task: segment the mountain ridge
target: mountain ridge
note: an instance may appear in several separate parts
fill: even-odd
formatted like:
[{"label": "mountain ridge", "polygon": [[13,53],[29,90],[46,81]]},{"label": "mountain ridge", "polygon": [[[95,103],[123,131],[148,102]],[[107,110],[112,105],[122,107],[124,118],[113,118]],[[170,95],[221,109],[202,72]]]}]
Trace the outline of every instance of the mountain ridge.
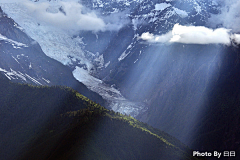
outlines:
[{"label": "mountain ridge", "polygon": [[[191,150],[189,149],[178,140],[161,131],[159,131],[131,117],[110,111],[97,104],[70,88],[58,87],[36,86],[32,86],[25,84],[18,84],[10,82],[7,78],[0,75],[1,82],[0,86],[2,95],[0,99],[1,103],[1,121],[0,125],[2,129],[0,133],[2,139],[0,145],[2,149],[1,156],[7,159],[19,158],[22,159],[73,159],[80,158],[85,159],[98,158],[100,157],[110,159],[114,158],[121,159],[147,159],[154,159],[158,158],[171,159],[196,159],[191,156]],[[49,96],[44,96],[47,92]],[[139,138],[143,140],[139,142]]]},{"label": "mountain ridge", "polygon": [[76,89],[83,94],[100,103],[103,104],[105,103],[102,97],[91,91],[81,83],[75,80],[72,74],[70,68],[66,67],[59,62],[45,55],[40,46],[37,42],[28,36],[24,31],[15,21],[10,18],[2,11],[3,16],[0,17],[0,23],[1,21],[0,30],[0,44],[1,48],[0,55],[1,59],[0,64],[0,72],[9,79],[13,81],[13,82],[28,83],[35,85],[60,85],[72,87]]},{"label": "mountain ridge", "polygon": [[[33,23],[24,22],[22,26],[29,28],[28,33],[37,37],[42,43],[43,48],[53,48],[54,44],[66,43],[59,37],[67,37],[66,39],[79,49],[79,56],[76,54],[65,53],[60,56],[55,55],[55,59],[68,66],[69,66],[79,81],[84,83],[88,88],[100,93],[106,94],[109,98],[110,102],[108,106],[116,111],[133,115],[139,119],[176,137],[193,148],[204,151],[213,148],[217,150],[231,149],[238,151],[239,131],[236,127],[239,121],[238,100],[239,91],[237,82],[239,78],[238,74],[239,66],[239,45],[207,44],[208,45],[173,43],[169,44],[159,43],[150,43],[141,39],[141,34],[147,32],[157,35],[167,33],[172,30],[172,27],[176,24],[187,26],[201,26],[205,28],[210,25],[208,21],[212,15],[216,15],[221,14],[221,5],[214,1],[196,1],[192,0],[172,1],[162,1],[143,1],[138,3],[131,1],[94,1],[85,1],[88,8],[93,9],[90,13],[95,13],[96,16],[107,23],[105,18],[118,13],[119,20],[126,19],[127,23],[122,23],[120,30],[102,31],[97,32],[91,31],[81,31],[71,36],[62,33],[61,36],[54,36],[46,37],[48,43],[43,43],[41,36],[42,33],[51,33],[47,28],[45,22],[37,24],[39,20],[33,20],[18,10],[17,5],[11,7],[6,5],[5,7],[12,16],[19,20],[15,13],[21,14],[28,20],[32,20]],[[112,103],[111,99],[116,99],[124,97],[124,101],[117,101],[117,103]],[[222,23],[208,29],[212,30],[223,26]],[[134,107],[124,102],[127,100],[134,103]],[[93,85],[88,80],[94,80],[98,82]],[[85,77],[81,77],[82,72],[91,74],[84,74]],[[51,57],[53,52],[52,52],[48,52]],[[32,26],[36,26],[38,32]],[[85,64],[84,58],[88,59]],[[8,42],[14,42],[9,39]],[[53,39],[54,43],[50,43]]]}]

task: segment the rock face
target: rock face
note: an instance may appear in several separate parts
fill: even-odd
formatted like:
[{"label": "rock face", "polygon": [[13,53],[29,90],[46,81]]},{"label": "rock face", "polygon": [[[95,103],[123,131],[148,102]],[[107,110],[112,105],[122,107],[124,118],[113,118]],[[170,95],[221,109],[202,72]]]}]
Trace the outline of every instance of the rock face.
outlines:
[{"label": "rock face", "polygon": [[81,83],[75,80],[69,68],[63,65],[59,62],[45,55],[42,50],[38,43],[29,37],[20,26],[5,14],[1,8],[0,13],[1,13],[0,20],[0,57],[0,73],[6,76],[10,80],[14,82],[29,83],[35,85],[60,85],[72,87],[76,89],[81,93],[99,103],[103,104],[104,100],[100,96],[93,92],[89,90]]},{"label": "rock face", "polygon": [[[84,47],[81,46],[85,53],[90,53],[88,58],[94,66],[93,76],[100,78],[103,87],[107,88],[115,88],[119,89],[126,99],[146,105],[148,109],[141,112],[137,118],[155,127],[159,128],[176,137],[195,149],[200,149],[204,151],[213,149],[222,150],[229,148],[234,150],[238,149],[239,139],[238,132],[239,116],[238,101],[239,89],[237,84],[239,77],[238,73],[239,69],[239,49],[231,46],[218,45],[160,44],[149,44],[138,38],[143,32],[149,32],[157,35],[161,35],[170,31],[176,23],[183,25],[207,26],[207,21],[211,14],[217,14],[220,12],[218,4],[214,1],[208,0],[204,1],[200,0],[156,0],[152,1],[148,0],[143,1],[119,0],[103,0],[93,1],[82,0],[81,3],[91,9],[98,11],[103,18],[115,14],[119,14],[120,19],[125,19],[123,27],[119,30],[100,32],[81,31],[79,34],[73,36],[72,39],[81,39],[81,43]],[[5,36],[10,39],[7,43],[19,42],[28,45],[28,43],[23,41],[18,41],[13,38]],[[70,64],[70,68],[82,67],[77,64]],[[131,105],[129,105],[127,110],[131,110]],[[24,46],[19,46],[23,49],[28,48]],[[100,88],[93,86],[96,90]],[[105,87],[106,82],[109,87]],[[117,108],[120,104],[116,104]],[[41,83],[45,82],[38,80]]]},{"label": "rock face", "polygon": [[[199,149],[210,149],[237,148],[237,144],[239,140],[235,127],[239,120],[239,116],[234,117],[238,120],[228,118],[235,114],[233,108],[238,108],[236,104],[232,104],[229,100],[223,101],[218,97],[224,97],[224,94],[239,95],[239,89],[230,94],[227,88],[222,88],[222,85],[229,85],[233,87],[229,79],[236,81],[240,77],[236,74],[239,66],[238,59],[239,49],[230,46],[216,45],[202,45],[172,44],[168,45],[162,44],[148,44],[142,41],[138,38],[142,33],[147,32],[160,35],[169,32],[176,23],[183,25],[206,26],[210,14],[219,14],[218,4],[208,1],[184,0],[186,1],[142,1],[133,7],[125,6],[124,4],[117,6],[120,8],[129,8],[129,19],[132,23],[125,26],[116,33],[112,34],[108,44],[105,49],[101,50],[98,54],[103,55],[104,63],[103,67],[99,69],[98,75],[104,82],[117,87],[125,97],[133,101],[143,102],[148,106],[148,110],[138,116],[139,119],[153,126],[163,130],[178,138],[192,147]],[[109,5],[100,5],[108,2],[103,1],[99,1],[93,7],[106,11],[104,7]],[[229,109],[227,115],[222,111],[227,108]],[[218,123],[215,119],[222,119],[222,116],[225,122],[222,120]],[[216,134],[221,142],[217,143]],[[231,125],[226,125],[228,120]],[[231,126],[228,132],[227,126]],[[232,62],[233,68],[229,67]],[[203,134],[208,132],[208,136]],[[224,146],[219,144],[224,142]],[[109,4],[115,3],[111,1]],[[103,38],[105,34],[101,34]],[[227,107],[231,105],[231,109]],[[224,140],[224,137],[229,140]]]}]

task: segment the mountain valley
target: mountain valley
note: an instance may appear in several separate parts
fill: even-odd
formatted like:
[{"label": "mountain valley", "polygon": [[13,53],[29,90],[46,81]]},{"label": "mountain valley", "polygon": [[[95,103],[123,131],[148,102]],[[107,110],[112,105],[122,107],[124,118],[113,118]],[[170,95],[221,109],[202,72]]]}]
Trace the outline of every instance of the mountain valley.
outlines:
[{"label": "mountain valley", "polygon": [[[95,0],[70,1],[64,0],[39,0],[37,1],[25,1],[21,3],[0,3],[0,73],[3,79],[16,83],[30,84],[38,87],[43,86],[66,86],[72,88],[81,94],[104,107],[91,108],[72,106],[60,113],[56,111],[53,115],[57,120],[49,120],[45,123],[52,123],[41,133],[36,134],[32,146],[37,146],[21,155],[25,159],[32,158],[47,146],[51,148],[39,159],[44,159],[51,154],[50,159],[73,159],[80,156],[74,148],[84,151],[85,159],[93,159],[99,156],[103,159],[140,159],[146,159],[148,153],[154,157],[160,156],[159,159],[191,159],[190,152],[194,150],[203,152],[208,151],[217,151],[221,152],[230,151],[240,152],[240,131],[239,122],[240,118],[239,101],[240,95],[239,80],[240,28],[233,26],[226,26],[224,20],[214,21],[214,17],[223,16],[225,12],[229,17],[233,15],[238,26],[240,12],[235,8],[240,5],[239,1],[233,1],[232,4],[222,3],[215,0]],[[135,130],[138,126],[132,125],[134,120],[129,115],[144,123],[137,122],[142,127],[143,123],[158,129],[150,132],[156,137],[160,136],[156,132],[162,133],[174,139],[174,143],[179,140],[178,149],[170,148],[164,155],[158,155],[155,149],[142,154],[141,146],[150,146],[149,142],[145,142],[143,137],[152,142],[152,139],[141,132],[138,138],[128,137],[130,133],[139,134]],[[132,141],[124,148],[119,137],[123,136],[123,141]],[[84,139],[88,139],[90,148],[83,147]],[[227,35],[227,43],[220,43],[218,39],[222,39]],[[83,117],[90,114],[97,114],[85,121]],[[100,137],[94,133],[94,127],[100,128],[98,132]],[[124,132],[117,132],[117,126],[123,127]],[[105,139],[106,134],[113,136],[109,140]],[[153,147],[158,146],[161,151],[161,145],[154,143]],[[121,147],[122,152],[113,153]],[[61,150],[66,151],[66,155],[61,154]],[[85,128],[87,133],[83,132],[80,128]],[[62,107],[68,106],[68,100]],[[107,150],[111,150],[111,154],[106,154]],[[173,149],[176,154],[170,155]],[[40,108],[47,104],[39,104]],[[103,141],[107,141],[107,145],[103,145]],[[80,113],[80,119],[75,113]],[[75,116],[60,116],[70,114]],[[139,138],[144,142],[137,142]],[[78,134],[84,137],[79,139]],[[184,155],[189,158],[180,158]],[[92,158],[89,153],[94,153]],[[11,115],[7,121],[11,121]],[[61,141],[64,137],[67,141]],[[40,140],[45,142],[39,144]],[[121,145],[117,146],[119,140]],[[52,102],[53,107],[55,102],[60,100]],[[216,38],[211,39],[211,35]],[[109,127],[111,132],[107,132]],[[9,128],[9,133],[13,131]]]}]

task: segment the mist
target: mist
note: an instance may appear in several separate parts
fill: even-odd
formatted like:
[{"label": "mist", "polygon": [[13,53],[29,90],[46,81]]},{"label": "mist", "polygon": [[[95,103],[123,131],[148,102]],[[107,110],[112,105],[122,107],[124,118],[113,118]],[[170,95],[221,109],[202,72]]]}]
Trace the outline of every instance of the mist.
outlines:
[{"label": "mist", "polygon": [[233,34],[231,37],[235,43],[240,44],[240,34]]},{"label": "mist", "polygon": [[21,2],[25,2],[29,0],[1,0],[0,4],[1,3],[14,3],[17,2],[15,3]]},{"label": "mist", "polygon": [[220,8],[221,13],[216,15],[214,14],[212,14],[208,21],[208,24],[212,27],[222,26],[228,29],[232,29],[233,32],[240,32],[240,1],[238,0],[229,0],[227,1],[223,0],[219,0],[218,2],[221,6],[221,10]]},{"label": "mist", "polygon": [[[80,4],[75,2],[70,2],[68,3],[64,2],[60,2],[61,6],[58,5],[51,5],[48,3],[39,3],[25,2],[24,4],[30,14],[35,17],[35,18],[41,22],[44,22],[50,25],[57,26],[63,29],[78,30],[92,30],[94,31],[103,30],[105,26],[106,25],[102,19],[97,16],[94,12],[85,12],[85,8]],[[62,7],[62,12],[58,11],[60,7]]]},{"label": "mist", "polygon": [[18,3],[27,10],[28,14],[34,17],[39,23],[39,24],[44,23],[48,25],[66,30],[77,31],[91,31],[95,32],[102,31],[116,31],[118,30],[128,23],[131,21],[126,17],[126,11],[118,13],[113,13],[107,16],[103,16],[95,10],[91,10],[81,4],[77,1],[73,1],[47,2],[48,1],[42,2],[34,2],[26,0],[4,0],[0,3]]},{"label": "mist", "polygon": [[232,34],[230,29],[222,28],[212,29],[202,26],[184,26],[177,24],[175,24],[172,30],[172,31],[162,35],[155,35],[148,32],[144,33],[140,36],[140,39],[142,39],[151,43],[174,43],[195,44],[220,44],[231,45],[232,41],[239,44],[240,42],[240,34]]}]

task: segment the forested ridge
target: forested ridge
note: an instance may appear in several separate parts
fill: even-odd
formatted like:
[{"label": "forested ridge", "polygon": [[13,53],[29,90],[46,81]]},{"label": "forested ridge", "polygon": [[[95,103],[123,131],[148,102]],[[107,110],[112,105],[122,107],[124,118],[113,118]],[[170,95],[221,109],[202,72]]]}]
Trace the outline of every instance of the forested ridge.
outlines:
[{"label": "forested ridge", "polygon": [[153,128],[127,115],[123,115],[106,109],[83,96],[71,88],[56,86],[49,87],[45,86],[33,86],[25,84],[21,84],[13,83],[1,76],[0,91],[0,126],[1,130],[0,133],[1,139],[0,143],[1,151],[1,157],[5,157],[5,159],[59,159],[151,159],[193,159],[191,156],[192,151],[178,140],[171,136],[163,132]]}]

